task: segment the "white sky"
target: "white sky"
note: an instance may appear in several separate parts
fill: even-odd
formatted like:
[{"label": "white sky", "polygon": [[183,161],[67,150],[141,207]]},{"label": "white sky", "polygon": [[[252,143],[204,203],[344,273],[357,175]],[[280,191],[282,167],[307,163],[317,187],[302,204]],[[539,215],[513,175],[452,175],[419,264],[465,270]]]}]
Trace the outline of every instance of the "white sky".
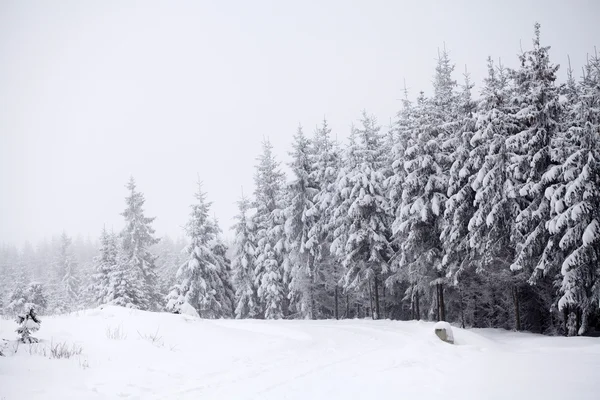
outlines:
[{"label": "white sky", "polygon": [[526,49],[530,44],[535,20],[542,24],[542,42],[552,46],[553,61],[566,67],[568,53],[577,72],[594,45],[600,45],[600,1],[443,1],[413,2],[391,1],[174,1],[5,1],[0,2],[0,242],[22,243],[26,239],[34,241],[58,232],[96,236],[104,224],[120,229],[126,182],[132,173],[146,197],[147,215],[157,217],[154,225],[159,235],[179,236],[187,217],[199,174],[224,231],[230,228],[242,185],[246,193],[253,192],[253,169],[263,136],[270,138],[281,160],[286,162],[291,138],[300,121],[309,135],[325,115],[339,138],[346,137],[351,123],[359,118],[364,107],[386,126],[399,108],[403,78],[415,97],[418,90],[430,91],[437,50],[445,42],[457,67],[457,80],[466,63],[478,87],[486,71],[486,56],[501,57],[507,66],[516,66],[520,40]]}]

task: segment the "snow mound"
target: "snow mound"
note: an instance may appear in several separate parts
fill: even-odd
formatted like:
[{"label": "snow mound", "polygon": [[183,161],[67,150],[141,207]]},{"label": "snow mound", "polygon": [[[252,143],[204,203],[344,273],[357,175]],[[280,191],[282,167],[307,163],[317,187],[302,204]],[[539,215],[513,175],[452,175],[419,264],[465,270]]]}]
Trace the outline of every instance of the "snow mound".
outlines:
[{"label": "snow mound", "polygon": [[435,323],[433,327],[435,334],[442,340],[449,343],[454,343],[454,337],[451,325],[447,322],[443,321],[438,321],[440,322]]}]

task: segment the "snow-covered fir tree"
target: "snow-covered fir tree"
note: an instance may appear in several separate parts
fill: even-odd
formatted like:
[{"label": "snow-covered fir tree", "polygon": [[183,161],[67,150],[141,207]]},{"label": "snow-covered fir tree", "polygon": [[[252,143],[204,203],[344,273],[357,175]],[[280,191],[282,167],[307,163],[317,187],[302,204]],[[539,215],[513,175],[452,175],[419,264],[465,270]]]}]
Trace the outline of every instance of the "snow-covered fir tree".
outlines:
[{"label": "snow-covered fir tree", "polygon": [[43,314],[47,308],[48,302],[44,287],[42,283],[36,281],[29,283],[25,295],[27,302],[33,305],[37,313]]},{"label": "snow-covered fir tree", "polygon": [[217,267],[216,272],[217,284],[219,285],[217,289],[217,300],[221,305],[221,312],[217,317],[230,318],[234,316],[236,306],[235,295],[235,289],[232,282],[232,264],[227,254],[228,249],[221,235],[222,233],[217,219],[213,218],[213,223],[216,228],[215,234],[215,238],[211,243],[211,250],[215,257]]},{"label": "snow-covered fir tree", "polygon": [[256,243],[255,242],[253,220],[250,208],[251,205],[250,200],[243,196],[238,202],[238,213],[235,218],[236,222],[234,226],[235,239],[234,240],[234,253],[232,261],[233,279],[233,283],[236,290],[235,297],[236,304],[235,311],[236,318],[254,318],[258,316],[260,312],[258,302],[254,276]]},{"label": "snow-covered fir tree", "polygon": [[390,255],[389,208],[384,187],[385,177],[383,173],[384,159],[380,129],[375,119],[364,112],[361,121],[361,126],[355,130],[356,147],[354,151],[357,162],[352,169],[348,169],[343,188],[348,193],[344,196],[348,207],[347,219],[344,225],[347,229],[343,245],[335,248],[345,268],[344,285],[346,289],[366,289],[369,293],[372,317],[376,320],[381,315],[379,294],[383,274],[387,272],[387,265]]},{"label": "snow-covered fir tree", "polygon": [[139,270],[143,279],[143,297],[131,296],[132,305],[137,308],[155,310],[160,309],[162,302],[158,288],[157,275],[155,265],[156,257],[149,249],[160,240],[154,237],[155,231],[151,225],[155,218],[146,217],[144,211],[145,198],[143,194],[137,190],[135,181],[132,176],[126,186],[129,193],[126,199],[126,208],[122,214],[125,220],[125,226],[120,235],[122,249],[121,262],[125,262],[124,269]]},{"label": "snow-covered fir tree", "polygon": [[22,270],[17,276],[13,283],[13,287],[9,294],[7,304],[5,308],[6,313],[13,316],[17,315],[22,312],[23,312],[25,304],[28,302],[27,289],[27,279],[25,274]]},{"label": "snow-covered fir tree", "polygon": [[167,297],[166,310],[176,313],[197,315],[203,318],[219,318],[230,315],[232,309],[232,293],[227,293],[228,285],[224,280],[226,266],[222,258],[223,254],[215,254],[213,246],[217,238],[218,228],[214,222],[209,217],[210,202],[206,202],[206,195],[202,190],[202,184],[198,181],[198,190],[195,196],[197,202],[191,206],[190,218],[185,227],[190,242],[186,249],[187,259],[180,267],[177,273],[177,282],[173,287]]},{"label": "snow-covered fir tree", "polygon": [[279,163],[274,157],[272,145],[268,140],[263,140],[263,152],[258,158],[255,176],[255,204],[256,212],[254,216],[255,235],[256,239],[255,281],[262,316],[267,319],[278,319],[283,317],[286,311],[286,306],[285,302],[287,289],[285,284],[284,269],[285,240],[284,229],[284,192],[285,178],[279,167]]},{"label": "snow-covered fir tree", "polygon": [[316,129],[312,144],[311,159],[312,169],[309,177],[316,189],[312,202],[312,207],[307,211],[307,215],[312,221],[308,234],[309,238],[305,245],[314,256],[313,292],[318,306],[318,315],[314,317],[320,317],[322,313],[326,316],[340,317],[340,302],[342,289],[340,283],[342,275],[342,267],[330,249],[334,238],[333,229],[335,225],[333,219],[334,208],[332,204],[336,188],[335,184],[339,169],[340,159],[340,151],[338,145],[331,137],[331,131],[325,118],[322,125]]},{"label": "snow-covered fir tree", "polygon": [[37,315],[35,305],[30,303],[26,303],[23,308],[23,311],[16,317],[16,321],[19,326],[16,330],[19,336],[19,341],[22,343],[37,343],[39,340],[31,336],[31,334],[39,330],[41,325],[41,321]]},{"label": "snow-covered fir tree", "polygon": [[[471,158],[475,160],[483,159],[483,163],[471,185],[475,193],[475,212],[469,222],[469,240],[473,255],[472,263],[477,272],[484,275],[484,279],[494,277],[489,281],[505,284],[510,280],[508,268],[514,257],[516,244],[520,237],[514,223],[519,211],[519,206],[516,189],[518,183],[511,171],[511,163],[515,156],[515,149],[509,145],[509,140],[517,131],[513,109],[510,105],[511,90],[506,69],[501,65],[496,66],[490,57],[488,61],[488,76],[484,81],[479,106],[475,134],[471,140]],[[501,323],[498,319],[494,323]]]},{"label": "snow-covered fir tree", "polygon": [[314,294],[315,288],[315,268],[316,248],[310,245],[310,230],[315,222],[314,217],[311,211],[314,207],[313,201],[317,191],[312,172],[311,142],[303,133],[302,127],[298,127],[292,146],[293,150],[290,154],[292,158],[290,165],[294,178],[287,188],[287,200],[288,204],[285,210],[285,231],[288,250],[286,268],[290,277],[289,292],[290,308],[302,318],[312,319],[316,315]]},{"label": "snow-covered fir tree", "polygon": [[458,100],[457,119],[451,123],[452,136],[450,140],[453,150],[452,157],[452,164],[449,171],[448,189],[444,215],[445,220],[441,235],[444,248],[443,264],[446,274],[455,286],[458,282],[458,277],[464,269],[468,267],[470,259],[470,250],[468,232],[468,224],[474,213],[474,201],[475,193],[472,187],[472,183],[483,162],[483,156],[473,157],[471,141],[475,132],[475,121],[474,113],[477,103],[472,99],[471,90],[473,86],[466,70],[464,76],[465,80]]},{"label": "snow-covered fir tree", "polygon": [[515,122],[518,126],[519,132],[511,137],[511,145],[515,151],[521,150],[516,158],[513,174],[519,182],[518,187],[522,208],[515,222],[524,239],[516,246],[517,254],[515,262],[511,266],[512,271],[520,271],[526,269],[528,273],[539,274],[544,268],[544,258],[540,261],[540,257],[548,241],[548,232],[546,228],[550,209],[548,200],[544,195],[545,191],[553,182],[554,174],[545,174],[557,163],[552,158],[552,146],[559,129],[560,108],[559,101],[560,88],[555,83],[558,66],[551,64],[549,57],[549,47],[542,46],[540,42],[540,25],[536,23],[533,49],[526,51],[519,56],[521,67],[512,72],[515,88],[512,102],[515,109]]},{"label": "snow-covered fir tree", "polygon": [[118,260],[118,247],[117,243],[118,239],[114,232],[110,232],[103,228],[100,237],[100,244],[99,255],[94,259],[95,269],[95,273],[93,276],[93,281],[89,290],[92,292],[92,297],[95,304],[100,305],[111,301],[110,295],[113,291],[111,284],[111,273],[116,269]]},{"label": "snow-covered fir tree", "polygon": [[563,321],[566,334],[585,334],[589,327],[590,316],[599,314],[600,300],[600,59],[597,55],[589,59],[584,71],[584,76],[579,86],[577,100],[574,105],[569,129],[558,136],[557,145],[563,154],[560,165],[549,172],[553,176],[547,180],[559,180],[558,184],[546,190],[546,196],[550,201],[550,209],[553,217],[547,225],[552,237],[548,247],[557,248],[554,259],[543,260],[561,262],[558,309],[563,312]]}]

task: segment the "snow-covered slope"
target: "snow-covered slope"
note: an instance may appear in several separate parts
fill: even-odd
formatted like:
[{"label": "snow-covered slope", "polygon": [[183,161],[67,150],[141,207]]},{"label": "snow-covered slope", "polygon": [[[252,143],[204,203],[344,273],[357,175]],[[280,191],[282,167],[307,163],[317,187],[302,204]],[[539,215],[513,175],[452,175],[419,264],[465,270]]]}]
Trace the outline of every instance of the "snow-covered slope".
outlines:
[{"label": "snow-covered slope", "polygon": [[[21,345],[16,354],[12,355],[13,346],[9,343],[6,357],[0,357],[0,400],[38,399],[323,399],[556,399],[575,398],[579,400],[599,398],[598,380],[600,376],[600,338],[557,338],[492,330],[465,330],[453,328],[456,345],[445,344],[434,335],[432,323],[358,320],[340,321],[308,321],[200,320],[180,315],[143,312],[114,307],[108,307],[65,316],[43,318],[42,329],[34,335],[43,341],[38,345]],[[82,347],[82,354],[68,359],[51,359],[43,354],[43,347],[61,342]],[[0,338],[14,339],[16,323],[0,319]],[[127,337],[116,339],[108,338],[121,333]]]}]

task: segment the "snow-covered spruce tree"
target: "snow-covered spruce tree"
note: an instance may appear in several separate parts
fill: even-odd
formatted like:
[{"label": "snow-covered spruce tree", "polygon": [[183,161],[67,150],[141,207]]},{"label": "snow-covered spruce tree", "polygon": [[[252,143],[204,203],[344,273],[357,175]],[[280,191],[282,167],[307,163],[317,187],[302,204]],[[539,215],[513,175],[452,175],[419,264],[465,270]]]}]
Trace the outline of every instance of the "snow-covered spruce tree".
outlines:
[{"label": "snow-covered spruce tree", "polygon": [[190,243],[185,250],[188,258],[180,267],[177,273],[177,283],[168,295],[166,309],[171,312],[197,315],[203,318],[220,318],[226,315],[228,305],[223,303],[223,297],[225,290],[221,269],[225,268],[214,253],[212,246],[217,234],[217,226],[209,217],[210,202],[206,202],[206,195],[202,190],[202,183],[198,181],[198,191],[195,195],[197,202],[191,206],[190,218],[185,227]]},{"label": "snow-covered spruce tree", "polygon": [[475,211],[474,206],[475,192],[472,187],[472,183],[483,162],[483,157],[473,157],[471,141],[474,134],[476,121],[474,114],[476,107],[476,102],[472,100],[471,91],[473,85],[470,80],[469,74],[465,71],[464,77],[465,81],[458,99],[458,108],[455,121],[449,122],[451,133],[450,143],[453,150],[452,157],[452,164],[449,171],[448,196],[445,207],[443,228],[441,234],[444,251],[442,263],[451,287],[457,289],[458,304],[449,308],[459,312],[450,318],[456,320],[463,315],[463,308],[465,287],[460,281],[460,277],[466,270],[470,270],[471,253],[469,243],[468,224]]},{"label": "snow-covered spruce tree", "polygon": [[77,264],[71,248],[72,240],[64,231],[55,243],[55,259],[53,263],[54,275],[51,280],[51,286],[49,302],[49,308],[51,312],[58,313],[68,312],[74,309],[78,306],[80,283]]},{"label": "snow-covered spruce tree", "polygon": [[27,279],[24,271],[17,274],[17,277],[14,281],[12,289],[8,297],[8,303],[6,306],[6,311],[8,315],[14,316],[19,314],[24,311],[24,305],[28,302],[27,293]]},{"label": "snow-covered spruce tree", "polygon": [[390,264],[391,273],[386,281],[386,285],[395,291],[403,282],[408,282],[404,300],[410,301],[411,319],[421,319],[421,295],[429,295],[429,287],[426,277],[428,273],[429,265],[424,258],[418,259],[419,250],[413,247],[422,241],[416,236],[420,236],[424,233],[418,229],[413,230],[413,225],[417,229],[418,219],[411,215],[411,210],[418,211],[411,204],[420,186],[425,184],[424,178],[415,166],[419,152],[419,136],[418,129],[425,126],[426,119],[425,114],[429,103],[421,91],[414,107],[406,100],[398,120],[399,130],[399,145],[403,143],[402,147],[395,147],[397,157],[393,165],[394,173],[398,178],[395,182],[392,178],[388,180],[388,195],[391,199],[394,218],[392,225],[392,243],[396,245],[398,249]]},{"label": "snow-covered spruce tree", "polygon": [[305,245],[314,256],[314,293],[316,301],[319,306],[317,317],[328,317],[332,316],[338,319],[340,315],[340,305],[341,291],[340,282],[342,275],[341,265],[337,261],[335,256],[331,253],[330,248],[333,241],[333,213],[332,202],[336,188],[335,183],[339,169],[340,153],[338,146],[331,138],[331,131],[325,119],[321,127],[317,128],[312,142],[311,160],[312,168],[310,178],[317,190],[313,198],[312,207],[307,211],[307,215],[312,221],[308,234],[309,238]]},{"label": "snow-covered spruce tree", "polygon": [[17,280],[17,273],[16,268],[18,256],[18,251],[16,247],[5,244],[0,244],[0,304],[0,314],[3,310],[7,315],[11,314],[6,308],[10,302],[9,297],[13,288],[13,286]]},{"label": "snow-covered spruce tree", "polygon": [[25,295],[27,302],[33,305],[37,313],[43,314],[47,308],[48,302],[43,284],[39,282],[31,282],[27,287]]},{"label": "snow-covered spruce tree", "polygon": [[237,202],[239,213],[235,216],[236,221],[234,228],[235,237],[234,242],[234,253],[232,261],[233,279],[233,284],[236,290],[235,297],[236,304],[235,311],[236,319],[253,318],[259,315],[259,308],[256,290],[254,274],[256,245],[254,235],[252,216],[250,212],[250,201],[242,195],[241,199]]},{"label": "snow-covered spruce tree", "polygon": [[80,281],[80,277],[78,273],[78,266],[70,248],[72,241],[63,233],[61,237],[61,254],[62,264],[64,273],[61,281],[64,293],[64,300],[68,309],[72,309],[76,307],[79,299]]},{"label": "snow-covered spruce tree", "polygon": [[180,242],[182,240],[176,241],[168,236],[163,236],[160,241],[151,249],[153,253],[158,255],[156,262],[156,267],[158,278],[159,292],[165,297],[176,282],[176,274],[179,267],[183,262],[183,249],[185,248],[185,244]]},{"label": "snow-covered spruce tree", "polygon": [[356,128],[355,133],[356,146],[355,153],[357,162],[346,177],[346,186],[340,188],[347,192],[344,196],[348,205],[344,246],[337,247],[337,253],[340,257],[345,268],[344,284],[345,290],[368,288],[370,307],[373,319],[378,319],[380,314],[380,305],[379,292],[383,274],[387,273],[387,264],[390,256],[389,233],[390,218],[388,202],[385,195],[383,169],[385,159],[382,150],[382,139],[375,119],[363,112],[360,128]]},{"label": "snow-covered spruce tree", "polygon": [[557,243],[559,249],[555,254],[556,261],[562,262],[561,272],[559,308],[564,314],[565,331],[569,334],[585,334],[589,327],[589,315],[597,315],[600,304],[600,59],[597,55],[589,60],[584,70],[584,76],[579,86],[578,100],[574,104],[570,129],[558,136],[557,148],[565,152],[561,165],[547,173],[553,175],[549,180],[559,178],[559,183],[546,191],[546,195],[550,202],[550,208],[553,216],[547,226],[553,237],[551,241]]},{"label": "snow-covered spruce tree", "polygon": [[[511,171],[511,163],[517,156],[513,147],[509,146],[508,141],[517,131],[517,126],[514,120],[514,111],[509,102],[511,94],[506,69],[501,65],[495,66],[490,57],[488,63],[488,75],[484,82],[479,105],[475,134],[471,141],[471,158],[484,160],[472,184],[475,195],[475,212],[469,222],[470,246],[473,251],[473,262],[477,272],[484,275],[482,279],[495,286],[491,291],[510,291],[512,297],[515,293],[510,284],[511,279],[508,267],[514,258],[516,244],[522,239],[515,227],[515,220],[519,212],[519,205],[516,190],[517,182]],[[479,319],[474,321],[476,326],[484,326],[485,315],[479,315]],[[494,320],[493,325],[502,326],[507,321]],[[482,299],[474,299],[480,303]]]},{"label": "snow-covered spruce tree", "polygon": [[517,330],[521,329],[521,320],[527,317],[529,307],[520,301],[520,291],[529,291],[527,297],[538,297],[525,282],[533,274],[534,278],[531,282],[536,283],[536,275],[543,272],[546,257],[541,256],[548,243],[549,235],[545,225],[550,218],[549,200],[543,194],[553,182],[554,174],[545,174],[556,163],[551,157],[553,141],[559,131],[560,106],[559,101],[560,88],[555,83],[558,66],[550,63],[548,52],[549,48],[540,45],[540,25],[536,24],[532,50],[526,51],[519,56],[521,65],[519,69],[511,71],[511,76],[514,82],[515,88],[511,102],[515,109],[515,119],[519,132],[511,137],[509,143],[518,155],[511,168],[516,180],[521,210],[515,221],[517,228],[524,239],[516,244],[516,258],[510,267],[514,275],[514,293],[516,312],[520,314],[516,321]]},{"label": "snow-covered spruce tree", "polygon": [[95,305],[101,305],[109,302],[112,300],[109,295],[111,292],[111,273],[117,266],[118,257],[117,236],[112,232],[108,232],[104,227],[101,233],[99,255],[94,259],[95,271],[90,289],[91,294]]},{"label": "snow-covered spruce tree", "polygon": [[117,238],[117,253],[116,264],[109,271],[109,277],[108,290],[105,301],[108,304],[130,308],[147,310],[149,308],[145,282],[142,272],[139,268],[133,268],[131,264],[131,259],[123,247],[123,241]]},{"label": "snow-covered spruce tree", "polygon": [[263,152],[258,158],[255,176],[255,205],[256,211],[253,222],[256,230],[256,238],[255,283],[257,287],[257,295],[261,306],[262,316],[267,319],[278,319],[284,317],[285,309],[286,290],[284,278],[284,254],[285,250],[284,221],[284,194],[283,190],[285,182],[284,174],[279,170],[279,163],[274,156],[271,143],[266,139],[263,143]]},{"label": "snow-covered spruce tree", "polygon": [[126,199],[126,208],[121,215],[125,218],[125,226],[120,235],[122,243],[122,259],[128,264],[126,268],[139,270],[143,279],[143,298],[131,297],[134,307],[146,310],[159,310],[162,302],[158,288],[155,264],[156,257],[150,250],[151,246],[157,243],[160,240],[154,237],[155,232],[151,225],[155,218],[146,217],[144,213],[144,208],[145,199],[143,194],[136,190],[135,180],[131,177],[126,187],[129,193]]},{"label": "snow-covered spruce tree", "polygon": [[41,321],[37,315],[34,304],[26,303],[23,308],[23,310],[16,318],[16,322],[20,325],[16,330],[19,336],[19,341],[23,343],[37,343],[39,340],[30,335],[40,329]]},{"label": "snow-covered spruce tree", "polygon": [[286,268],[290,277],[289,289],[290,311],[295,312],[298,317],[308,319],[316,318],[315,289],[315,268],[316,248],[307,245],[311,239],[310,230],[315,221],[311,210],[314,206],[313,199],[317,192],[316,184],[313,179],[311,153],[312,148],[311,142],[304,134],[300,125],[295,135],[291,153],[292,161],[289,165],[293,174],[293,180],[287,187],[287,206],[285,210],[285,232],[288,251],[287,255]]},{"label": "snow-covered spruce tree", "polygon": [[413,113],[414,125],[404,153],[404,168],[406,172],[402,187],[402,199],[393,226],[395,243],[400,243],[400,248],[395,258],[394,274],[390,278],[388,285],[404,280],[410,281],[409,295],[413,303],[421,291],[428,291],[427,286],[435,287],[435,302],[430,305],[435,306],[437,319],[445,320],[444,284],[446,279],[442,262],[443,250],[440,237],[444,224],[443,214],[447,196],[448,174],[450,167],[450,160],[452,129],[455,118],[457,101],[455,91],[456,83],[451,77],[454,67],[450,62],[448,54],[445,50],[439,56],[434,79],[434,97],[428,101],[421,93]]},{"label": "snow-covered spruce tree", "polygon": [[220,286],[216,294],[217,300],[221,305],[221,312],[219,317],[226,318],[230,318],[234,316],[236,307],[235,298],[235,290],[232,283],[232,269],[231,260],[228,258],[227,253],[228,249],[221,236],[222,232],[219,226],[218,220],[214,218],[213,223],[216,228],[215,238],[211,244],[211,250],[215,257],[217,268],[216,272],[217,278],[217,282]]},{"label": "snow-covered spruce tree", "polygon": [[522,199],[523,207],[517,219],[517,227],[524,234],[525,240],[517,248],[517,257],[511,268],[514,272],[524,269],[532,270],[536,265],[543,270],[543,265],[538,265],[539,256],[546,245],[548,236],[545,226],[548,219],[549,208],[548,201],[544,195],[545,190],[552,182],[548,181],[552,174],[544,174],[553,166],[552,149],[553,140],[559,130],[560,107],[559,102],[560,88],[555,84],[558,66],[550,63],[548,52],[549,47],[540,46],[540,26],[536,23],[533,49],[525,52],[519,56],[521,64],[519,69],[511,71],[515,86],[512,102],[515,108],[515,119],[520,131],[511,138],[511,146],[523,150],[515,165],[515,177],[521,181],[519,188],[519,194]]}]

